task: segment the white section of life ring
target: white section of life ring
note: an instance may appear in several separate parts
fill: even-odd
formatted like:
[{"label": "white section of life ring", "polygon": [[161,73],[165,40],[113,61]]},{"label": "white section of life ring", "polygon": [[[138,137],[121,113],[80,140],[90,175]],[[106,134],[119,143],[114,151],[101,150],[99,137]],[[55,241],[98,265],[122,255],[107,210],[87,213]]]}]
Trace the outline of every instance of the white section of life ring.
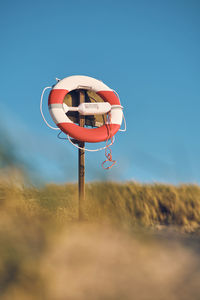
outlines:
[{"label": "white section of life ring", "polygon": [[74,76],[70,76],[58,81],[56,85],[52,88],[55,89],[66,89],[69,91],[75,90],[76,89],[80,89],[93,90],[94,92],[101,91],[112,91],[112,89],[111,89],[101,81],[97,79],[88,76],[78,75],[72,75]]}]

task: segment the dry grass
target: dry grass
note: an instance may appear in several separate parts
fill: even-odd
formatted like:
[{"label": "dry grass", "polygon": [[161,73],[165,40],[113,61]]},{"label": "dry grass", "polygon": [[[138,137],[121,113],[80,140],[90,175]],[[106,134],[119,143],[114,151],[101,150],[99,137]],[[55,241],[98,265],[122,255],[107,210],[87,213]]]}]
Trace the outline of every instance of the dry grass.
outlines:
[{"label": "dry grass", "polygon": [[[6,300],[41,299],[47,300],[84,299],[181,299],[199,299],[200,262],[199,257],[199,239],[198,234],[200,222],[200,187],[195,185],[183,185],[177,186],[156,184],[152,185],[143,185],[131,182],[122,183],[106,182],[88,183],[86,187],[87,198],[84,211],[85,223],[77,223],[78,206],[76,185],[71,184],[61,185],[51,184],[41,188],[25,187],[21,184],[2,181],[0,188],[0,299]],[[178,233],[174,234],[167,230],[167,235],[161,230],[159,234],[146,228],[160,228],[174,227]]]},{"label": "dry grass", "polygon": [[[97,182],[86,184],[86,197],[84,211],[85,221],[106,222],[117,224],[131,226],[137,224],[144,226],[168,225],[177,226],[186,231],[194,231],[198,230],[200,223],[200,187],[196,185],[183,185],[177,186],[160,184],[144,185],[132,182],[121,183],[107,182]],[[39,189],[29,188],[24,189],[21,195],[27,204],[33,203],[38,206],[39,210],[59,220],[59,222],[76,221],[78,212],[77,187],[75,184],[58,185],[52,184]]]}]

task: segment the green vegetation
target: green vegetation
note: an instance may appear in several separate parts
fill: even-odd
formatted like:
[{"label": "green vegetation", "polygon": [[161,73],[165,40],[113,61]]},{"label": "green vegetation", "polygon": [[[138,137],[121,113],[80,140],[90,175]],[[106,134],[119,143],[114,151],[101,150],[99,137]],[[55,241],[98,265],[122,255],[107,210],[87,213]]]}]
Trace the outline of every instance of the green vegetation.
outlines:
[{"label": "green vegetation", "polygon": [[[193,270],[191,266],[197,267],[198,258],[194,255],[181,248],[177,250],[176,246],[171,250],[165,245],[161,245],[151,237],[146,239],[144,232],[138,235],[134,232],[135,228],[155,228],[155,230],[170,227],[183,234],[187,232],[198,233],[200,224],[200,187],[196,185],[182,185],[178,186],[158,184],[140,184],[132,182],[119,183],[111,182],[105,182],[87,183],[86,188],[86,198],[84,212],[85,222],[77,223],[78,209],[77,185],[73,184],[60,185],[52,184],[40,188],[25,186],[19,183],[16,185],[2,181],[0,187],[0,298],[4,300],[55,299],[132,299],[134,282],[142,287],[147,284],[143,280],[143,271],[147,277],[151,264],[156,264],[158,278],[162,277],[170,281],[172,277],[176,277],[176,270],[172,268],[174,273],[160,274],[163,267],[157,260],[162,251],[168,258],[166,264],[171,264],[170,258],[176,261],[183,258],[183,268],[187,270],[186,262],[189,266],[188,276],[193,276]],[[156,286],[160,284],[159,279],[148,278],[154,287],[152,293],[152,299],[161,299]],[[94,282],[96,269],[101,270],[101,265],[104,265],[106,282],[100,279]],[[120,274],[131,279],[127,283],[127,290],[121,289],[120,282],[124,281]],[[181,294],[172,298],[170,293],[166,299],[190,299],[183,296],[188,295],[192,292],[187,290],[188,294]],[[194,291],[193,299],[198,299],[197,286],[188,288]],[[200,273],[194,270],[195,278],[193,284],[199,282]],[[85,273],[89,272],[92,281],[85,281]],[[135,267],[139,269],[137,276],[131,272]],[[124,242],[126,246],[119,249],[115,246]],[[72,289],[66,287],[65,280],[71,283]],[[76,294],[78,287],[82,288],[81,294]],[[171,283],[166,288],[167,294],[171,287]],[[125,255],[127,251],[127,258],[121,258],[121,254]],[[96,290],[91,291],[91,287],[96,286]],[[137,297],[138,292],[134,295],[138,299],[147,299]],[[107,287],[107,280],[112,285]],[[102,255],[106,258],[102,262]],[[147,244],[148,239],[153,240]],[[127,264],[131,266],[127,270]],[[77,261],[78,267],[73,260]],[[84,269],[86,264],[88,270]],[[145,267],[142,265],[145,260]],[[69,273],[65,274],[67,269]],[[180,282],[174,288],[176,289]],[[98,260],[99,264],[95,265]]]}]

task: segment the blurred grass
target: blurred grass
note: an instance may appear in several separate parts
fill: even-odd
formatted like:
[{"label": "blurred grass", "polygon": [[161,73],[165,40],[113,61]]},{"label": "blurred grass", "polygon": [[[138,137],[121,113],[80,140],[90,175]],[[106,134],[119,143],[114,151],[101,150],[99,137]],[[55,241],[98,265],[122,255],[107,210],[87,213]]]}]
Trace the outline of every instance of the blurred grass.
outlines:
[{"label": "blurred grass", "polygon": [[[116,224],[123,224],[132,225],[139,224],[145,226],[170,225],[178,226],[187,231],[194,231],[198,229],[200,224],[200,187],[197,185],[181,185],[177,186],[160,184],[142,184],[131,182],[120,183],[110,182],[97,182],[86,184],[86,198],[84,208],[85,221],[100,221],[110,222]],[[78,203],[77,186],[73,184],[60,185],[52,184],[39,189],[33,188],[26,188],[22,190],[15,190],[13,193],[23,198],[24,204],[26,206],[34,205],[40,213],[48,216],[60,222],[76,221],[78,216]]]},{"label": "blurred grass", "polygon": [[[54,239],[61,234],[63,230],[76,224],[78,216],[78,200],[77,185],[73,184],[69,184],[61,185],[51,184],[38,188],[21,184],[14,184],[13,182],[1,181],[0,187],[0,299],[50,299],[46,294],[48,289],[45,286],[45,279],[39,270],[48,251],[49,245],[53,243]],[[86,184],[86,199],[84,209],[85,222],[92,224],[107,225],[130,230],[138,226],[145,228],[155,228],[160,229],[164,226],[171,226],[182,232],[198,233],[200,224],[200,187],[197,185],[181,185],[177,186],[160,184],[142,184],[131,182],[120,183],[110,182],[95,182]],[[65,299],[67,298],[54,298],[52,299]]]},{"label": "blurred grass", "polygon": [[[84,215],[86,221],[110,222],[116,224],[138,225],[148,226],[167,225],[178,226],[184,230],[189,231],[193,231],[198,230],[200,223],[200,187],[197,185],[179,185],[179,186],[160,184],[141,184],[133,182],[118,183],[112,182],[95,182],[86,184],[86,197],[84,205]],[[78,217],[78,193],[76,184],[67,184],[63,185],[51,184],[38,188],[5,182],[0,183],[0,207],[3,212],[19,214],[23,214],[23,217],[32,218],[36,220],[40,217],[44,220],[60,224],[67,222],[76,221]]]}]

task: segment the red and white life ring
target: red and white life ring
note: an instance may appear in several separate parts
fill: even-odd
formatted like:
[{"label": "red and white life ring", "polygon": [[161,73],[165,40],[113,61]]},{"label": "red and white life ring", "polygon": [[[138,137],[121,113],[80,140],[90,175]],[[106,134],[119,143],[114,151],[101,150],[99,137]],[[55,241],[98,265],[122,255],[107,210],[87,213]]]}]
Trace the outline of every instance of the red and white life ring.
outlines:
[{"label": "red and white life ring", "polygon": [[[63,132],[77,140],[81,141],[94,143],[95,142],[102,142],[115,135],[120,128],[122,121],[122,107],[119,99],[112,89],[110,88],[101,81],[87,76],[78,76],[74,75],[63,79],[58,82],[52,89],[49,95],[48,104],[50,113],[55,123]],[[108,126],[109,125],[105,124],[98,128],[89,128],[81,127],[72,122],[65,113],[63,107],[63,101],[66,94],[73,90],[77,89],[82,89],[91,90],[97,93],[105,102],[109,102],[111,106],[110,118],[109,129],[109,137],[108,134]]]}]

